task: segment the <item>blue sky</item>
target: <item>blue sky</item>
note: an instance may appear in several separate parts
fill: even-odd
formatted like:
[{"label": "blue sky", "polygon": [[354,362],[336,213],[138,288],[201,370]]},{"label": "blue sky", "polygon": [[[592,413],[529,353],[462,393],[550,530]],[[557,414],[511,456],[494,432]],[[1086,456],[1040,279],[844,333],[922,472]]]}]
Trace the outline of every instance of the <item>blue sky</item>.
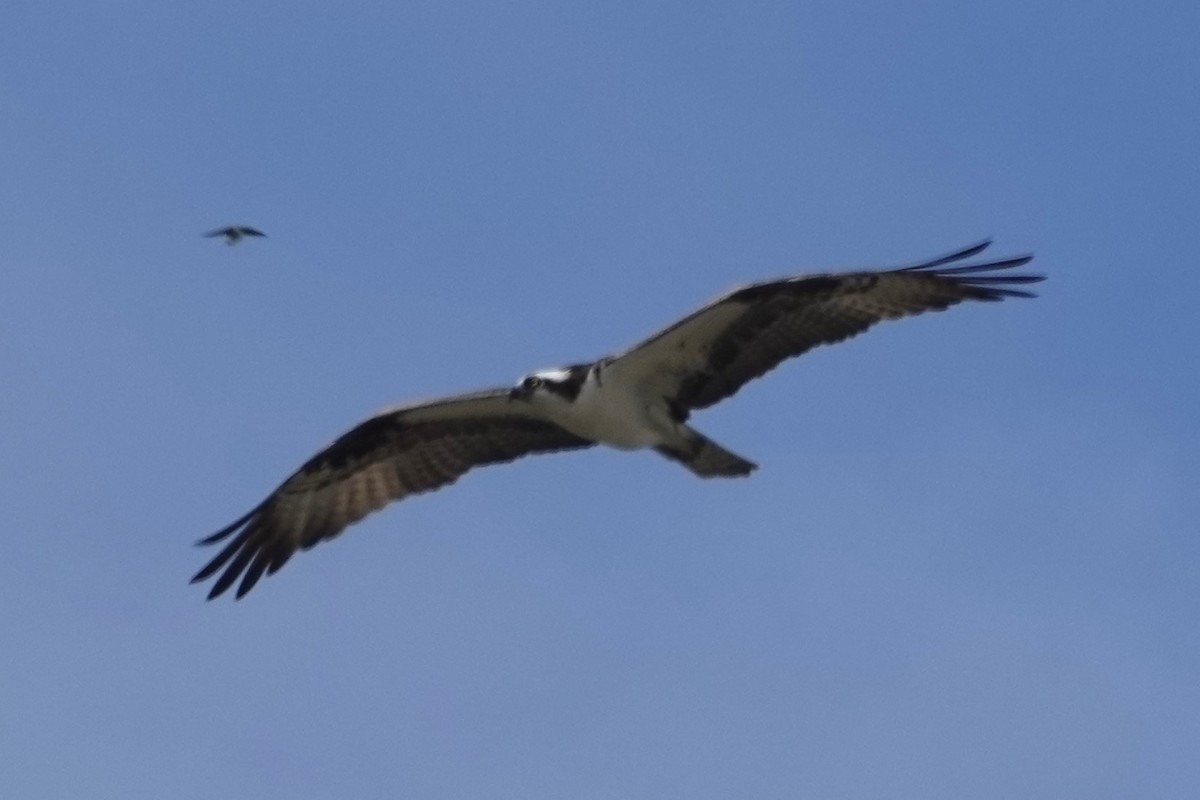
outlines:
[{"label": "blue sky", "polygon": [[[266,3],[130,3],[10,3],[0,35],[0,490],[8,522],[0,620],[0,794],[7,797],[848,798],[1191,797],[1200,781],[1200,667],[1198,331],[1200,9],[1193,3]],[[243,601],[208,603],[186,580],[209,556],[191,543],[242,515],[321,445],[385,404],[508,383],[530,369],[592,358],[626,346],[736,284],[795,272],[900,264],[987,237],[1000,255],[1032,251],[1049,279],[1037,301],[963,308],[891,325],[795,361],[695,420],[699,428],[762,466],[750,481],[702,482],[655,455],[588,451],[471,473],[453,488],[394,506],[292,562]],[[231,248],[199,234],[232,221],[260,226],[270,237]]]}]

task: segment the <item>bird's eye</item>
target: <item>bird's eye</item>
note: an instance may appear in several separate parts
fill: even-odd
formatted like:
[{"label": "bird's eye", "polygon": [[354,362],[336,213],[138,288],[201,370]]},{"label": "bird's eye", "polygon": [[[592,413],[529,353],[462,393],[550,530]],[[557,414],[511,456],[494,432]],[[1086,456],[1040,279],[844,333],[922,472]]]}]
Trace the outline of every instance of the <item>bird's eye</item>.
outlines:
[{"label": "bird's eye", "polygon": [[536,376],[532,376],[525,379],[524,383],[526,388],[532,390],[539,388],[544,384],[544,380],[541,378]]}]

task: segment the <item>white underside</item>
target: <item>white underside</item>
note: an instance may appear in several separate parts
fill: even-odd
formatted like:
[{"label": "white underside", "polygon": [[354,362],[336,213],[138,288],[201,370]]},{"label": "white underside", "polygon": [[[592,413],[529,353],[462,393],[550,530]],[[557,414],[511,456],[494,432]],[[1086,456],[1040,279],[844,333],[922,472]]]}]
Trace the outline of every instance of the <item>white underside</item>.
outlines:
[{"label": "white underside", "polygon": [[571,403],[555,395],[541,395],[536,400],[547,415],[557,423],[576,435],[620,449],[629,450],[651,447],[678,439],[680,435],[679,427],[671,418],[666,405],[661,398],[649,393],[641,393],[626,383],[601,379],[598,383],[593,375],[589,375],[575,401]]}]

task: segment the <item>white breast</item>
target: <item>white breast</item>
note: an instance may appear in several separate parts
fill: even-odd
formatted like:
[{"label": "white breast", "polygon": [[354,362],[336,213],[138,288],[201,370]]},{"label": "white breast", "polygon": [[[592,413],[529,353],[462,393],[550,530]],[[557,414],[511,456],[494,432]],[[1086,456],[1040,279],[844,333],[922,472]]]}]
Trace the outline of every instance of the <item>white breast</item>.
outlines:
[{"label": "white breast", "polygon": [[675,426],[662,399],[637,392],[638,387],[618,381],[610,381],[603,373],[598,382],[594,373],[589,375],[573,403],[556,403],[552,415],[558,423],[577,435],[621,449],[631,450],[654,446],[665,441]]}]

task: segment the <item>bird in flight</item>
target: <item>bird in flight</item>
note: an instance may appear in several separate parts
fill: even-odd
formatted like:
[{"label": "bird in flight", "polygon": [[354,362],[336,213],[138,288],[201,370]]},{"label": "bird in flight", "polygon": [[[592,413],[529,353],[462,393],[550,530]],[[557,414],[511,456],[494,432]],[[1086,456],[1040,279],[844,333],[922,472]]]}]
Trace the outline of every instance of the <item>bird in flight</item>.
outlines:
[{"label": "bird in flight", "polygon": [[207,597],[217,598],[241,578],[235,596],[245,596],[265,574],[274,574],[297,552],[339,535],[349,526],[391,502],[449,485],[473,467],[512,461],[526,455],[582,449],[601,443],[622,450],[652,449],[702,478],[747,476],[757,465],[706,437],[688,423],[691,413],[714,405],[786,360],[819,345],[841,342],[879,322],[944,309],[963,301],[994,301],[1035,296],[1019,287],[1043,280],[1044,276],[1008,272],[1029,262],[1032,255],[972,262],[991,242],[985,241],[943,256],[900,268],[796,276],[744,286],[723,296],[615,356],[529,374],[514,385],[390,408],[360,423],[311,458],[255,508],[197,544],[224,546],[191,580],[196,584],[220,572]]},{"label": "bird in flight", "polygon": [[216,229],[202,235],[207,238],[225,237],[228,245],[233,246],[246,237],[264,237],[267,235],[253,227],[245,226],[230,226],[222,228]]}]

